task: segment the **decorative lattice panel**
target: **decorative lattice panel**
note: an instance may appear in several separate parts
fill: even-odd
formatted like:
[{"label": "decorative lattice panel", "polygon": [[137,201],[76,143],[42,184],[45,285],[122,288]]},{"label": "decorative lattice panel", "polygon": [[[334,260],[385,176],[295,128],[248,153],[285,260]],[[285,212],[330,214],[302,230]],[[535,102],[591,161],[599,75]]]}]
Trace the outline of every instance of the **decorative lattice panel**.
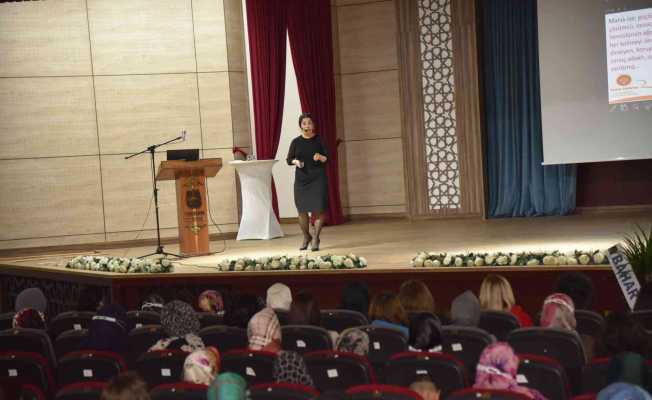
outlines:
[{"label": "decorative lattice panel", "polygon": [[419,0],[420,45],[422,66],[425,134],[429,206],[430,210],[453,209],[460,208],[460,181],[455,118],[452,40],[450,0]]}]

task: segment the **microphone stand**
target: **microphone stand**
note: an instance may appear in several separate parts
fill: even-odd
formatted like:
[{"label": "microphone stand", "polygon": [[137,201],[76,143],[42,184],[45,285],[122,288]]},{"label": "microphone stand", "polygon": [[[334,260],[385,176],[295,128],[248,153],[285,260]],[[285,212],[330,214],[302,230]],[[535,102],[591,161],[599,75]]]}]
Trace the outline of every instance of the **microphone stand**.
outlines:
[{"label": "microphone stand", "polygon": [[150,153],[151,163],[152,187],[155,206],[157,241],[157,247],[155,252],[140,256],[137,258],[143,258],[154,255],[173,256],[180,258],[183,256],[177,254],[164,251],[164,247],[161,243],[160,227],[159,214],[158,193],[157,181],[155,175],[156,172],[155,167],[155,150],[159,147],[166,145],[179,140],[183,141],[185,138],[185,130],[181,136],[175,138],[162,143],[148,146],[147,148],[141,151],[125,157],[127,159],[149,152]]}]

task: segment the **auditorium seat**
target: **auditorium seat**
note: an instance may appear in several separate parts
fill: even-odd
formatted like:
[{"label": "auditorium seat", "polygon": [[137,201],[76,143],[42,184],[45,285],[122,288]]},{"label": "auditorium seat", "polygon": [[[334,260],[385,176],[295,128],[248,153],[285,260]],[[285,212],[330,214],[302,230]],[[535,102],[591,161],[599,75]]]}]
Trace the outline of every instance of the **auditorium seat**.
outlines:
[{"label": "auditorium seat", "polygon": [[597,397],[597,393],[587,393],[585,394],[579,395],[572,398],[572,400],[595,400]]},{"label": "auditorium seat", "polygon": [[65,386],[59,389],[54,400],[100,400],[102,390],[103,390],[107,383],[103,382],[90,381],[88,382],[82,382]]},{"label": "auditorium seat", "polygon": [[356,386],[347,390],[346,393],[351,400],[422,400],[421,396],[409,389],[397,386],[376,384],[370,385],[362,385]]},{"label": "auditorium seat", "polygon": [[39,354],[45,357],[52,369],[56,368],[56,357],[52,343],[49,336],[45,331],[37,329],[15,329],[0,331],[0,352],[10,351],[31,352]]},{"label": "auditorium seat", "polygon": [[87,329],[80,330],[70,330],[62,332],[56,339],[54,343],[54,348],[57,360],[59,360],[63,356],[68,353],[76,351],[81,349],[81,343],[88,337],[89,333]]},{"label": "auditorium seat", "polygon": [[88,329],[89,326],[95,313],[89,312],[68,311],[59,314],[50,321],[48,328],[51,338],[56,339],[62,332],[70,330],[77,330]]},{"label": "auditorium seat", "polygon": [[150,399],[155,400],[205,400],[208,386],[204,385],[185,382],[177,382],[173,383],[163,384],[152,388],[150,391]]},{"label": "auditorium seat", "polygon": [[245,350],[233,350],[222,354],[221,367],[221,372],[233,372],[239,374],[246,380],[248,385],[271,382],[273,374],[273,368],[276,357],[275,353],[263,351]]},{"label": "auditorium seat", "polygon": [[132,367],[140,355],[146,352],[159,340],[165,336],[162,327],[159,325],[146,325],[141,327],[132,329],[128,336],[128,347],[127,362]]},{"label": "auditorium seat", "polygon": [[0,378],[3,380],[15,381],[21,384],[31,384],[39,388],[48,396],[54,393],[56,386],[52,370],[46,358],[37,353],[14,351],[0,352]]},{"label": "auditorium seat", "polygon": [[205,312],[197,312],[196,314],[200,322],[201,328],[223,324],[223,320],[222,316],[216,314]]},{"label": "auditorium seat", "polygon": [[179,350],[157,350],[143,353],[136,362],[136,369],[141,376],[147,383],[150,388],[160,385],[165,384],[175,383],[179,381],[182,373],[185,360],[189,353]]},{"label": "auditorium seat", "polygon": [[486,310],[481,312],[479,328],[484,330],[495,336],[500,341],[504,341],[510,332],[521,327],[517,318],[511,312],[495,311],[490,311]]},{"label": "auditorium seat", "polygon": [[442,351],[455,357],[464,364],[470,377],[475,377],[475,370],[482,352],[486,346],[494,342],[494,337],[487,332],[478,328],[451,325],[442,327],[441,333],[442,341]]},{"label": "auditorium seat", "polygon": [[127,326],[132,329],[139,328],[143,326],[150,325],[160,325],[160,314],[154,312],[148,311],[127,311]]},{"label": "auditorium seat", "polygon": [[605,322],[603,317],[599,314],[595,312],[587,310],[576,310],[575,313],[576,323],[577,321],[576,331],[581,335],[585,335],[590,336],[596,338],[600,337],[604,328]]},{"label": "auditorium seat", "polygon": [[7,313],[0,314],[0,331],[1,331],[13,328],[13,319],[15,315],[15,312],[11,311],[12,312],[5,312]]},{"label": "auditorium seat", "polygon": [[468,386],[467,374],[464,366],[461,362],[451,355],[442,353],[410,352],[404,352],[391,357],[386,366],[380,382],[387,384],[407,387],[408,386],[422,376],[428,376],[437,386],[441,391],[442,397],[445,398],[448,394]]},{"label": "auditorium seat", "polygon": [[288,325],[288,311],[283,309],[274,309],[275,313],[276,314],[279,321],[279,324],[282,326]]},{"label": "auditorium seat", "polygon": [[316,390],[309,386],[297,384],[283,383],[264,383],[251,386],[249,390],[251,400],[307,400],[316,398],[321,394]]},{"label": "auditorium seat", "polygon": [[382,370],[389,359],[392,355],[404,352],[408,349],[407,337],[402,333],[396,330],[371,326],[370,325],[359,327],[369,335],[369,352],[367,357],[377,374],[381,374]]},{"label": "auditorium seat", "polygon": [[246,330],[242,328],[219,325],[203,328],[198,334],[206,346],[213,346],[223,353],[231,350],[242,349],[246,349],[248,346],[248,338]]},{"label": "auditorium seat", "polygon": [[547,399],[567,400],[571,397],[571,393],[569,383],[562,365],[555,360],[551,358],[538,355],[524,354],[518,354],[519,359],[518,378],[522,385],[535,389],[542,393]]},{"label": "auditorium seat", "polygon": [[364,326],[369,324],[367,318],[361,313],[353,310],[333,309],[327,309],[325,310],[321,310],[321,323],[322,327],[328,330],[339,332],[352,327]]},{"label": "auditorium seat", "polygon": [[582,382],[581,393],[597,393],[608,385],[608,366],[611,360],[608,356],[603,358],[595,358],[583,368],[582,377]]},{"label": "auditorium seat", "polygon": [[646,330],[651,331],[652,331],[652,310],[638,310],[640,311],[635,311],[631,313],[631,316],[643,326]]},{"label": "auditorium seat", "polygon": [[375,375],[373,369],[369,363],[365,358],[352,353],[347,353],[332,351],[319,351],[305,354],[304,357],[309,373],[317,389],[322,392],[333,391],[343,391],[351,387],[362,384],[371,384],[376,383]]},{"label": "auditorium seat", "polygon": [[518,329],[509,334],[507,340],[516,353],[533,354],[553,358],[563,366],[571,386],[573,394],[579,394],[581,387],[581,380],[582,370],[585,364],[585,357],[582,342],[578,334],[575,332],[557,329],[535,327],[533,328],[524,328]]},{"label": "auditorium seat", "polygon": [[447,398],[447,400],[475,400],[479,399],[486,400],[530,400],[530,397],[523,394],[507,390],[493,389],[484,389],[466,388],[457,391],[451,394]]},{"label": "auditorium seat", "polygon": [[36,386],[32,384],[23,384],[20,388],[20,400],[47,400],[47,396],[41,389]]},{"label": "auditorium seat", "polygon": [[68,353],[60,359],[57,370],[58,384],[61,386],[88,381],[98,381],[103,382],[108,380],[126,370],[127,366],[124,360],[120,355],[110,352],[85,350]]},{"label": "auditorium seat", "polygon": [[315,351],[326,350],[333,350],[333,344],[329,332],[323,328],[315,326],[305,325],[287,325],[281,327],[282,346],[283,350],[294,351],[302,354]]}]

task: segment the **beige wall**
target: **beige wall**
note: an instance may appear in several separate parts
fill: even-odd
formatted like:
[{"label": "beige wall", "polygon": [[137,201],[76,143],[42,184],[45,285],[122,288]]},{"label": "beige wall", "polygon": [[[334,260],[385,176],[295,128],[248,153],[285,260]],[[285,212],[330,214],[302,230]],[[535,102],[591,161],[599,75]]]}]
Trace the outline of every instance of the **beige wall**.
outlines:
[{"label": "beige wall", "polygon": [[[224,232],[237,230],[238,211],[235,172],[225,162],[232,159],[232,146],[249,147],[250,141],[244,56],[241,0],[163,0],[155,3],[139,0],[59,0],[39,2],[0,3],[0,186],[0,248],[70,244],[154,237],[153,210],[149,210],[151,195],[149,160],[145,155],[126,161],[124,155],[173,137],[185,128],[189,134],[187,142],[164,148],[201,148],[203,157],[222,157],[225,165],[217,177],[209,180],[212,217]],[[176,236],[176,208],[173,182],[160,184],[161,218],[164,236]],[[157,163],[166,156],[157,153]]]},{"label": "beige wall", "polygon": [[397,46],[397,19],[394,1],[344,0],[334,0],[333,6],[337,115],[338,134],[344,143],[339,147],[342,200],[345,214],[353,215],[366,214],[404,214],[406,210],[404,183],[403,145],[402,141]]}]

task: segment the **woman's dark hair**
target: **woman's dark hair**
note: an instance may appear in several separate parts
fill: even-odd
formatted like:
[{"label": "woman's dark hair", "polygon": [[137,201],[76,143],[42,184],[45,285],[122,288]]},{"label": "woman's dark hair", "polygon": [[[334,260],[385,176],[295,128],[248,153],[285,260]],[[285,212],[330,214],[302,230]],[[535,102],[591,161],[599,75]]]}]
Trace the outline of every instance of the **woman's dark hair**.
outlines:
[{"label": "woman's dark hair", "polygon": [[340,309],[357,311],[366,316],[369,308],[369,291],[366,283],[359,281],[355,281],[347,284],[342,290]]},{"label": "woman's dark hair", "polygon": [[100,308],[106,303],[106,299],[102,288],[94,286],[86,286],[81,289],[78,300],[77,307],[77,311],[85,311],[96,312]]},{"label": "woman's dark hair", "polygon": [[632,318],[630,314],[622,312],[614,312],[606,317],[604,330],[598,342],[597,350],[599,356],[606,357],[614,356],[624,352],[628,352],[637,353],[647,358],[649,354],[650,346],[646,331],[636,319]]},{"label": "woman's dark hair", "polygon": [[572,271],[561,274],[557,280],[555,288],[553,292],[563,293],[567,295],[572,299],[576,309],[585,310],[590,310],[592,306],[593,293],[594,287],[593,283],[590,277],[581,272]]},{"label": "woman's dark hair", "polygon": [[260,298],[252,294],[241,294],[232,299],[232,302],[227,303],[224,317],[224,321],[227,326],[239,327],[240,328],[247,329],[249,321],[255,314],[264,308],[264,304]]},{"label": "woman's dark hair", "polygon": [[314,125],[314,119],[311,113],[307,112],[303,112],[305,113],[300,114],[298,123],[300,128],[303,120],[304,119],[308,118],[312,120]]},{"label": "woman's dark hair", "polygon": [[301,291],[292,300],[291,306],[288,315],[288,324],[295,325],[306,325],[321,326],[321,318],[319,304],[317,299],[312,294]]},{"label": "woman's dark hair", "polygon": [[430,313],[418,313],[411,320],[409,332],[410,332],[409,345],[413,348],[418,350],[427,351],[432,349],[440,345],[442,341],[440,328],[441,324],[438,318],[434,315]]},{"label": "woman's dark hair", "polygon": [[376,320],[381,320],[392,323],[407,326],[409,325],[409,320],[407,314],[402,306],[398,297],[396,294],[388,292],[384,292],[373,297],[373,298],[369,307],[368,317],[371,321]]}]

